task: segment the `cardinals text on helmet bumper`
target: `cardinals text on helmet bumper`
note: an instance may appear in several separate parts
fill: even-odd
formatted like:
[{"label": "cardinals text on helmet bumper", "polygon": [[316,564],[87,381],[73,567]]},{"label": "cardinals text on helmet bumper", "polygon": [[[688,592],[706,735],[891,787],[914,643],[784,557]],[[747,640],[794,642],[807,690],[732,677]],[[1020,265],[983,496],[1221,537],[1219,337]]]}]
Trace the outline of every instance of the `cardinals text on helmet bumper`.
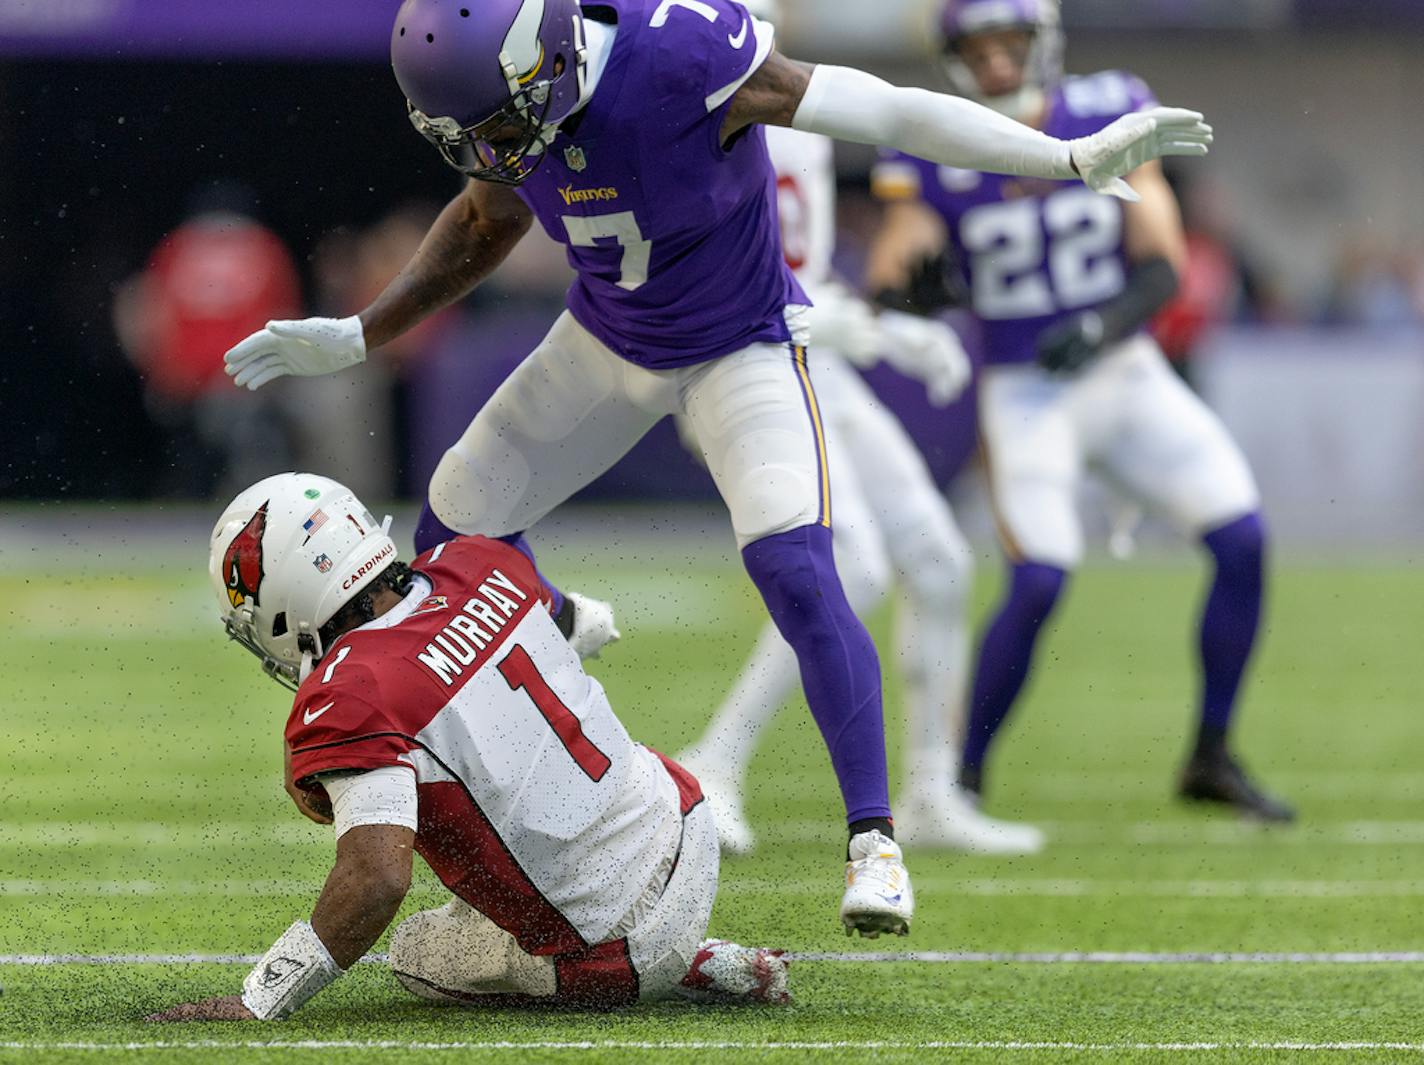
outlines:
[{"label": "cardinals text on helmet bumper", "polygon": [[364,562],[342,582],[342,589],[347,591],[368,574],[372,572],[382,561],[394,555],[395,549],[393,544],[388,543],[373,557]]}]

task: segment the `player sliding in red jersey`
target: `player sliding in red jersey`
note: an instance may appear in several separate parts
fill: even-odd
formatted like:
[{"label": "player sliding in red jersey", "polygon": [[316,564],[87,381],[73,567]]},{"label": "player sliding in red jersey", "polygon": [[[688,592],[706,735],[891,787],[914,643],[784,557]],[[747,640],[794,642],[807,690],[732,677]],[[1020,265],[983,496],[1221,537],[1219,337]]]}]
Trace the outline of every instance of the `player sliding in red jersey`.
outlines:
[{"label": "player sliding in red jersey", "polygon": [[404,565],[387,530],[348,489],[326,478],[291,472],[266,479],[236,497],[213,530],[209,568],[228,634],[261,658],[265,672],[297,690],[285,731],[288,790],[306,816],[336,828],[336,862],[310,918],[289,927],[245,979],[242,994],[174,1007],[151,1020],[279,1019],[291,1013],[362,957],[391,923],[409,888],[414,853],[419,854],[453,895],[445,906],[412,915],[394,930],[390,963],[402,986],[426,999],[519,1005],[536,1002],[608,1008],[674,995],[744,1001],[785,1001],[787,964],[778,952],[703,941],[718,882],[716,826],[696,780],[680,766],[630,739],[569,639],[577,617],[550,615],[551,595],[527,557],[511,545],[481,537],[455,536]]}]

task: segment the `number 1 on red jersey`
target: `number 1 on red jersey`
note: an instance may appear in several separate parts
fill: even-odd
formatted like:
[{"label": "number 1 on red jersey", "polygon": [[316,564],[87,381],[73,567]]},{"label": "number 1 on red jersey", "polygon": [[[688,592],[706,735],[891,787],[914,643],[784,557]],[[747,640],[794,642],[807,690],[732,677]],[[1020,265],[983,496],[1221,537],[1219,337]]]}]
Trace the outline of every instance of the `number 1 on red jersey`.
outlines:
[{"label": "number 1 on red jersey", "polygon": [[594,782],[600,781],[611,765],[609,758],[586,737],[579,720],[548,685],[523,647],[516,644],[498,664],[497,668],[512,690],[524,690],[581,770]]}]

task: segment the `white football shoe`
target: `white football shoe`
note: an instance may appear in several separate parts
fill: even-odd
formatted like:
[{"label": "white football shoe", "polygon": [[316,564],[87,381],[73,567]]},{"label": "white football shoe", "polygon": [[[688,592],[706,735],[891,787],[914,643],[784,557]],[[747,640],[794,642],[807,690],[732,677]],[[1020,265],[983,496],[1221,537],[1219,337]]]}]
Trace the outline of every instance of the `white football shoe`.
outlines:
[{"label": "white football shoe", "polygon": [[981,812],[969,796],[957,786],[934,796],[922,795],[907,798],[895,806],[895,827],[897,835],[905,844],[915,848],[952,850],[981,855],[1008,856],[1037,854],[1044,848],[1046,840],[1042,830],[1032,825],[996,820]]},{"label": "white football shoe", "polygon": [[858,932],[865,938],[875,939],[884,931],[907,936],[914,909],[913,891],[900,847],[896,842],[878,831],[868,831],[851,837],[845,877],[846,885],[840,910],[841,919],[848,936]]},{"label": "white football shoe", "polygon": [[788,988],[788,963],[783,951],[766,948],[746,947],[728,941],[708,940],[701,943],[688,973],[681,982],[679,993],[692,1001],[705,1003],[786,1005],[792,1001]]},{"label": "white football shoe", "polygon": [[715,758],[704,755],[700,748],[695,746],[675,756],[673,760],[689,771],[698,781],[712,812],[722,853],[730,855],[746,855],[754,849],[756,842],[755,834],[746,817],[740,787],[733,774]]},{"label": "white football shoe", "polygon": [[563,593],[573,604],[572,630],[567,640],[581,659],[597,658],[604,647],[620,639],[621,635],[615,624],[614,611],[611,604],[571,591]]}]

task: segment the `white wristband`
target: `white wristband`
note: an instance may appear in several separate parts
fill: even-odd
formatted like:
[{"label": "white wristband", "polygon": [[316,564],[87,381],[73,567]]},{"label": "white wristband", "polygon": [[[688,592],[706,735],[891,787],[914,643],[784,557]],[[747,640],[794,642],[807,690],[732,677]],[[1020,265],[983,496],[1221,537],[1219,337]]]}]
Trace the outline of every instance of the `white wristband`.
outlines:
[{"label": "white wristband", "polygon": [[298,920],[283,933],[244,980],[242,999],[244,1004],[259,1020],[278,1020],[285,1018],[343,973],[309,923]]},{"label": "white wristband", "polygon": [[1068,143],[1028,127],[969,100],[919,89],[897,87],[863,71],[821,64],[815,68],[791,125],[799,130],[824,134],[836,139],[888,147],[919,158],[964,169],[1058,179],[1076,178]]}]

